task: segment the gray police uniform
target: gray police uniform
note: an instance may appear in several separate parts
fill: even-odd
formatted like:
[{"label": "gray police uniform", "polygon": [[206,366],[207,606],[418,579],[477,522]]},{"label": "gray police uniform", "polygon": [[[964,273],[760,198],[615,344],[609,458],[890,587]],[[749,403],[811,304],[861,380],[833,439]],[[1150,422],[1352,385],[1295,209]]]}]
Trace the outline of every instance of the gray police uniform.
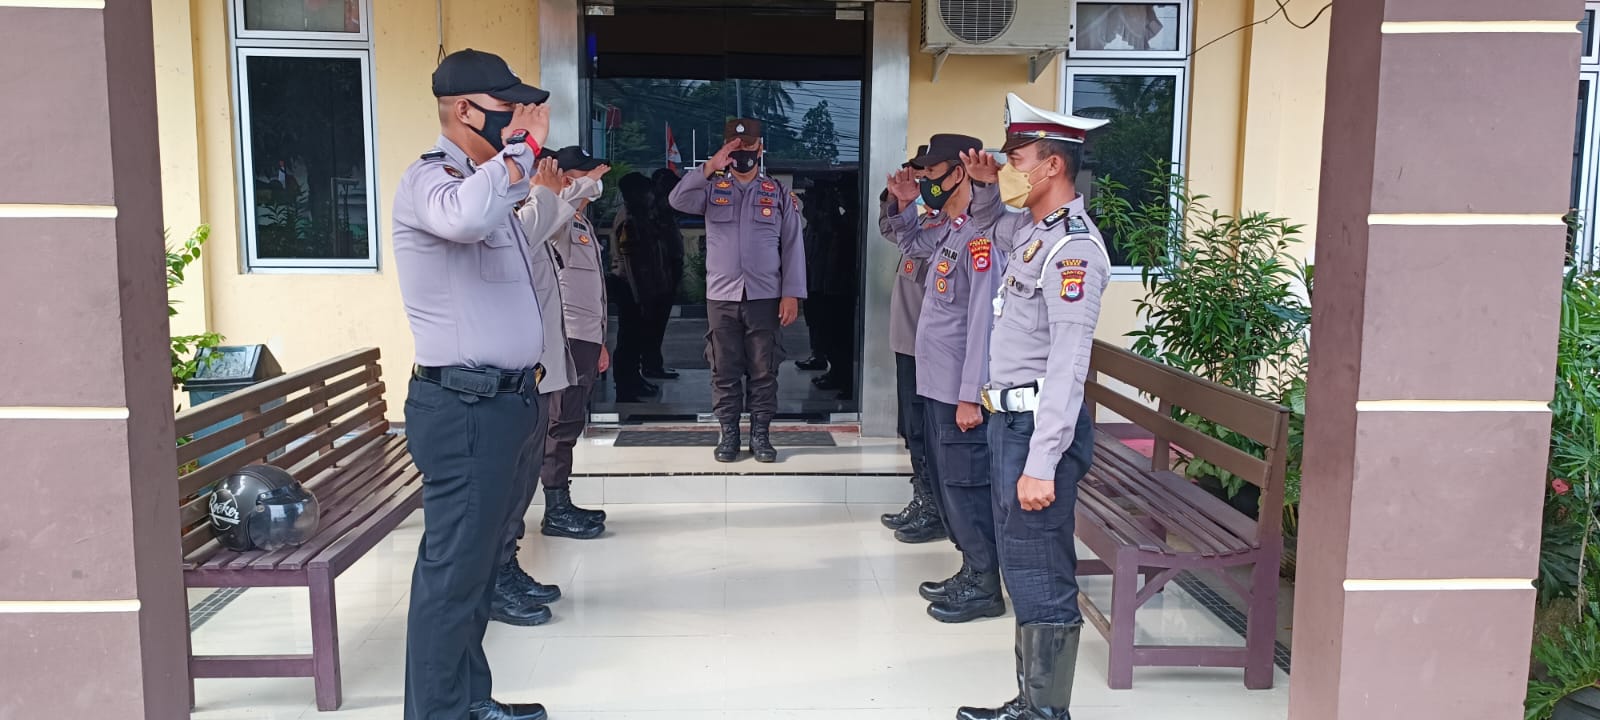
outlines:
[{"label": "gray police uniform", "polygon": [[935,213],[919,220],[913,205],[895,213],[896,197],[885,202],[897,244],[909,256],[928,259],[930,267],[923,305],[915,336],[917,391],[924,398],[929,465],[938,488],[947,528],[970,569],[981,575],[991,575],[998,569],[987,435],[984,426],[963,432],[955,422],[958,402],[980,403],[987,362],[989,319],[999,251],[993,239],[993,213],[987,225],[972,216]]},{"label": "gray police uniform", "polygon": [[[990,356],[990,388],[984,396],[996,415],[989,421],[1001,568],[1019,623],[1075,624],[1081,622],[1075,573],[1074,517],[1078,483],[1088,470],[1092,459],[1092,419],[1083,395],[1094,333],[1111,266],[1102,235],[1086,215],[1082,196],[1035,223],[1030,212],[1006,213],[998,222],[994,238],[1009,254],[1001,289],[995,294]],[[1017,480],[1023,475],[1055,481],[1055,501],[1041,511],[1022,511],[1017,494]],[[997,186],[980,187],[977,201],[999,206]]]},{"label": "gray police uniform", "polygon": [[670,204],[679,211],[706,217],[706,291],[709,326],[707,355],[712,367],[713,412],[722,423],[736,423],[745,403],[740,383],[748,376],[748,409],[754,423],[770,422],[777,411],[778,369],[784,357],[777,311],[780,298],[806,298],[806,270],[798,202],[781,183],[762,174],[745,184],[729,173],[716,173],[710,180],[700,171],[687,173],[670,195]]},{"label": "gray police uniform", "polygon": [[[393,242],[400,289],[414,339],[416,368],[405,404],[407,439],[412,458],[423,475],[424,530],[413,574],[407,629],[406,718],[464,717],[467,704],[489,698],[491,676],[481,644],[489,617],[492,586],[506,523],[520,494],[518,460],[543,417],[536,389],[537,368],[545,348],[544,322],[534,285],[534,253],[513,211],[527,195],[535,156],[526,144],[513,144],[479,168],[451,141],[441,137],[436,148],[404,171],[393,206]],[[503,157],[516,161],[525,179],[512,184]]]},{"label": "gray police uniform", "polygon": [[500,565],[515,559],[518,543],[525,534],[525,517],[540,484],[540,476],[545,457],[548,420],[553,399],[578,381],[561,317],[563,313],[563,298],[558,276],[560,260],[552,246],[544,239],[549,233],[547,224],[567,217],[562,208],[564,204],[547,188],[534,188],[532,194],[517,212],[528,246],[530,273],[541,317],[550,319],[542,324],[543,350],[540,362],[543,372],[537,386],[540,420],[522,448],[517,467],[519,495],[515,499],[505,526],[500,556]]},{"label": "gray police uniform", "polygon": [[589,399],[599,374],[599,361],[607,330],[607,293],[599,239],[586,215],[564,200],[559,202],[552,227],[546,235],[555,255],[561,259],[559,278],[563,305],[563,317],[575,370],[575,382],[564,391],[552,396],[544,462],[541,478],[544,487],[569,487],[571,482],[573,449],[586,424]]}]

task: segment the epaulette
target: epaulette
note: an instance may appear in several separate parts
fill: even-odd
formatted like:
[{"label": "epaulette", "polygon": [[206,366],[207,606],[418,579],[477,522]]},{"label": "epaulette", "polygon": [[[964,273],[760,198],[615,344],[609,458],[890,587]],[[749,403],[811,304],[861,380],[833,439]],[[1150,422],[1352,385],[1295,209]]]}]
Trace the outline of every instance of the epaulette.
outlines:
[{"label": "epaulette", "polygon": [[1047,228],[1052,227],[1060,223],[1062,219],[1068,215],[1069,211],[1067,207],[1060,207],[1042,220],[1042,224]]},{"label": "epaulette", "polygon": [[444,151],[438,150],[434,150],[420,155],[420,159],[425,160],[436,160],[443,159],[448,156]]}]

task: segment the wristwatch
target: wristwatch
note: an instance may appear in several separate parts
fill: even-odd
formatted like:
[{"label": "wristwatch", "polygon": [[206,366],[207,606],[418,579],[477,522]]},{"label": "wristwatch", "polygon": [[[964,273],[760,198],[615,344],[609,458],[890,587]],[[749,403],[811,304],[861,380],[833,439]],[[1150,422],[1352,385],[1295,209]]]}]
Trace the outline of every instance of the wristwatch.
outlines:
[{"label": "wristwatch", "polygon": [[526,142],[529,134],[527,130],[518,129],[504,142],[507,144],[521,144]]}]

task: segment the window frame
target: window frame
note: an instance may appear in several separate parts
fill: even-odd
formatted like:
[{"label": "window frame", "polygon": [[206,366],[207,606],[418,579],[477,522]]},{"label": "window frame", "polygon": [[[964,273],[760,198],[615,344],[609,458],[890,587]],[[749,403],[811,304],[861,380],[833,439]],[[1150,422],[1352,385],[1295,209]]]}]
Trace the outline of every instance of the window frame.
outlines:
[{"label": "window frame", "polygon": [[[1144,53],[1117,51],[1114,59],[1101,58],[1099,53],[1091,53],[1092,58],[1069,52],[1061,58],[1059,67],[1058,112],[1071,115],[1072,111],[1073,81],[1080,75],[1169,76],[1175,77],[1177,98],[1174,112],[1172,172],[1180,175],[1187,166],[1188,134],[1192,106],[1190,79],[1191,68],[1187,54],[1192,24],[1185,20],[1179,48],[1185,48],[1185,54],[1175,58],[1152,57],[1169,53]],[[1131,265],[1113,265],[1112,280],[1137,280],[1142,276],[1143,266]],[[1192,18],[1194,0],[1121,0],[1146,4],[1180,4],[1180,17]],[[1077,2],[1074,1],[1072,11],[1075,24]]]},{"label": "window frame", "polygon": [[1600,21],[1600,3],[1588,2],[1585,7],[1585,15],[1590,23],[1590,36],[1586,47],[1582,48],[1582,56],[1579,64],[1588,65],[1600,64],[1600,26],[1596,26]]},{"label": "window frame", "polygon": [[1600,67],[1590,66],[1581,68],[1579,75],[1580,88],[1583,83],[1589,83],[1589,93],[1585,110],[1585,141],[1580,161],[1577,211],[1582,225],[1575,240],[1574,261],[1581,266],[1587,268],[1594,266],[1596,209],[1596,191],[1597,171],[1600,167],[1600,150],[1597,146],[1600,135],[1596,128],[1597,108],[1600,104]]},{"label": "window frame", "polygon": [[250,30],[244,24],[246,0],[232,0],[229,5],[234,20],[232,38],[248,42],[259,40],[277,40],[304,41],[318,43],[332,42],[355,43],[369,43],[371,38],[371,0],[359,0],[361,23],[361,29],[358,33],[322,31]]},{"label": "window frame", "polygon": [[[1193,0],[1073,0],[1070,7],[1070,34],[1068,40],[1067,57],[1083,60],[1097,59],[1122,62],[1160,60],[1186,61],[1190,51],[1193,22]],[[1080,4],[1103,5],[1176,5],[1178,9],[1178,45],[1176,50],[1168,51],[1134,50],[1081,50],[1077,48]]]}]

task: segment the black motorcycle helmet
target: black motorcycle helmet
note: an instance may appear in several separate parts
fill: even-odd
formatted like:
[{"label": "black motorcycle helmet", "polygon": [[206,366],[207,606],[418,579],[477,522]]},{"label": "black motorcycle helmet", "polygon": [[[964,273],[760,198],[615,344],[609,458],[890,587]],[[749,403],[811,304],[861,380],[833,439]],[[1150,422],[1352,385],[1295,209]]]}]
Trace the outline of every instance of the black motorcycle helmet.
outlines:
[{"label": "black motorcycle helmet", "polygon": [[253,550],[269,551],[302,544],[314,534],[319,522],[319,507],[315,496],[301,485],[286,470],[270,465],[250,465],[221,481],[212,493],[209,503],[211,523],[214,536],[227,548],[241,552]]}]

